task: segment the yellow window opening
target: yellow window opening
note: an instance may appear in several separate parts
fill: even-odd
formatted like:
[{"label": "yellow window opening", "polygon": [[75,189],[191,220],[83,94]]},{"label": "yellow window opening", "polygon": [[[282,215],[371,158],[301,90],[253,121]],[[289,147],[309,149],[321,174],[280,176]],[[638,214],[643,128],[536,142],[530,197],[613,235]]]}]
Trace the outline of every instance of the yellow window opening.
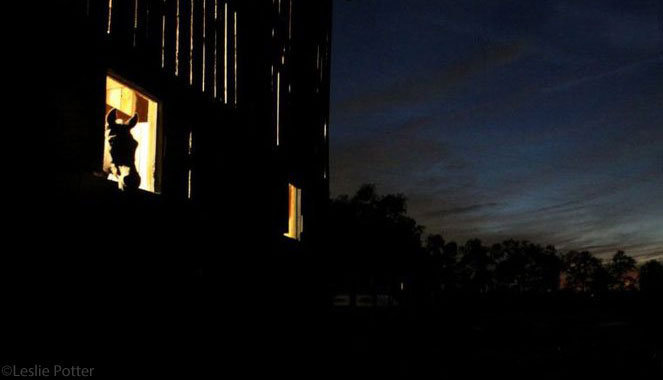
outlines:
[{"label": "yellow window opening", "polygon": [[[138,114],[138,123],[131,131],[132,136],[138,143],[135,158],[135,165],[141,180],[139,188],[151,192],[157,192],[156,183],[157,122],[158,112],[158,103],[135,89],[107,75],[106,82],[106,114],[114,107],[117,111],[118,121],[127,122],[134,114]],[[103,171],[110,173],[111,160],[109,143],[105,140],[103,163]],[[108,174],[108,180],[119,181],[113,174]]]},{"label": "yellow window opening", "polygon": [[303,216],[301,210],[301,191],[302,190],[289,183],[289,201],[288,232],[283,234],[286,236],[293,239],[300,240],[303,229]]}]

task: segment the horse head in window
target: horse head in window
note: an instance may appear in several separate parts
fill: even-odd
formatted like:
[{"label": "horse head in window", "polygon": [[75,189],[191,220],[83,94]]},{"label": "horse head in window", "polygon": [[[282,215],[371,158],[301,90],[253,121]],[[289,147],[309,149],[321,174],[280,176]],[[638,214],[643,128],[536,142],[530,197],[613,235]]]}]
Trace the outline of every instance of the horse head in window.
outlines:
[{"label": "horse head in window", "polygon": [[130,130],[135,127],[138,121],[138,114],[136,114],[126,123],[119,123],[117,119],[117,109],[112,109],[107,116],[107,121],[106,138],[110,147],[110,155],[111,159],[110,172],[118,179],[118,185],[121,190],[135,190],[140,186],[141,180],[140,176],[135,165],[135,155],[138,143],[133,137]]}]

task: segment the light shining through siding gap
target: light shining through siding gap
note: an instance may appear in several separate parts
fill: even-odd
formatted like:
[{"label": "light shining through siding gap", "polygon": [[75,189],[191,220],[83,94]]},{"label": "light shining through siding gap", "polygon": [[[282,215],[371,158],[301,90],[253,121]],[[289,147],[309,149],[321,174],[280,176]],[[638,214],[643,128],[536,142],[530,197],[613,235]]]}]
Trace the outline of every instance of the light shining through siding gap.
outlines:
[{"label": "light shining through siding gap", "polygon": [[107,28],[106,33],[109,34],[111,33],[112,17],[113,4],[113,0],[109,0],[108,3],[108,13]]},{"label": "light shining through siding gap", "polygon": [[176,0],[176,30],[175,53],[175,75],[178,76],[179,74],[179,46],[180,24],[180,0]]},{"label": "light shining through siding gap", "polygon": [[203,32],[202,39],[203,37],[202,54],[202,92],[205,92],[206,88],[205,84],[206,78],[206,47],[207,43],[206,36],[206,1],[208,0],[203,0],[203,10],[202,8],[203,14]]},{"label": "light shining through siding gap", "polygon": [[224,14],[224,104],[228,104],[228,5],[229,4],[225,3]]},{"label": "light shining through siding gap", "polygon": [[192,149],[193,135],[192,131],[190,131],[189,136],[188,146],[189,162],[190,167],[188,171],[188,181],[187,198],[191,200],[192,188],[192,172],[191,163]]},{"label": "light shining through siding gap", "polygon": [[276,107],[276,145],[279,146],[280,144],[280,73],[281,72],[277,71],[277,87],[276,94],[277,98]]},{"label": "light shining through siding gap", "polygon": [[215,0],[214,5],[214,41],[213,62],[214,60],[213,67],[213,96],[216,100],[218,93],[217,89],[218,85],[217,71],[218,63],[217,55],[218,41],[218,0]]},{"label": "light shining through siding gap", "polygon": [[190,37],[189,42],[190,42],[189,49],[189,85],[193,85],[193,71],[194,49],[194,8],[195,0],[190,0],[190,28],[189,33]]},{"label": "light shining through siding gap", "polygon": [[138,26],[138,0],[134,0],[134,15],[133,34],[133,47],[136,47],[136,37]]},{"label": "light shining through siding gap", "polygon": [[[165,38],[166,22],[166,18],[165,14],[162,15],[161,46],[161,64],[162,70],[165,66]],[[162,5],[163,3],[163,8],[165,9],[166,0],[163,0]]]},{"label": "light shining through siding gap", "polygon": [[236,107],[238,103],[238,74],[237,76],[238,70],[238,46],[237,48],[238,41],[237,32],[238,28],[237,24],[238,18],[237,12],[234,12],[234,70],[234,103]]}]

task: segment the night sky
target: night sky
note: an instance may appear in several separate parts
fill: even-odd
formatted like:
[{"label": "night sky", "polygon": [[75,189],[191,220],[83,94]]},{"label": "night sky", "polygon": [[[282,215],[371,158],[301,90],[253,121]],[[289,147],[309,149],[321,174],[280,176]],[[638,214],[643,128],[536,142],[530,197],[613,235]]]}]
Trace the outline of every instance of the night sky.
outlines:
[{"label": "night sky", "polygon": [[543,244],[554,244],[559,250],[586,249],[601,256],[623,249],[638,259],[663,257],[663,1],[588,1],[566,0],[554,1],[336,0],[334,14],[331,111],[331,195],[353,194],[362,183],[376,183],[379,193],[403,193],[408,197],[409,214],[426,227],[426,233],[441,233],[446,239],[461,242],[476,236],[488,244],[509,238],[524,239]]}]

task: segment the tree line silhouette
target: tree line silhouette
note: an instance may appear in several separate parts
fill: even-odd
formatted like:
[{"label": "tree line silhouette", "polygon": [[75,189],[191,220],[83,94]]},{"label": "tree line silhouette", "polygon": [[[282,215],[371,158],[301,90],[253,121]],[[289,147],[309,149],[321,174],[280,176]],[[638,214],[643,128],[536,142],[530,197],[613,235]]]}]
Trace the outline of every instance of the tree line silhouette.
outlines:
[{"label": "tree line silhouette", "polygon": [[406,198],[401,194],[378,195],[374,185],[364,185],[351,197],[344,195],[331,200],[328,254],[331,270],[342,275],[336,277],[334,287],[351,291],[365,291],[388,293],[414,291],[431,295],[446,294],[544,294],[562,291],[597,296],[616,293],[637,292],[648,294],[663,294],[663,264],[652,259],[639,266],[635,259],[620,250],[605,262],[586,251],[560,251],[552,245],[545,246],[524,240],[511,239],[487,246],[478,239],[471,239],[462,244],[445,240],[441,234],[430,234],[423,240],[424,228],[407,215]]}]

